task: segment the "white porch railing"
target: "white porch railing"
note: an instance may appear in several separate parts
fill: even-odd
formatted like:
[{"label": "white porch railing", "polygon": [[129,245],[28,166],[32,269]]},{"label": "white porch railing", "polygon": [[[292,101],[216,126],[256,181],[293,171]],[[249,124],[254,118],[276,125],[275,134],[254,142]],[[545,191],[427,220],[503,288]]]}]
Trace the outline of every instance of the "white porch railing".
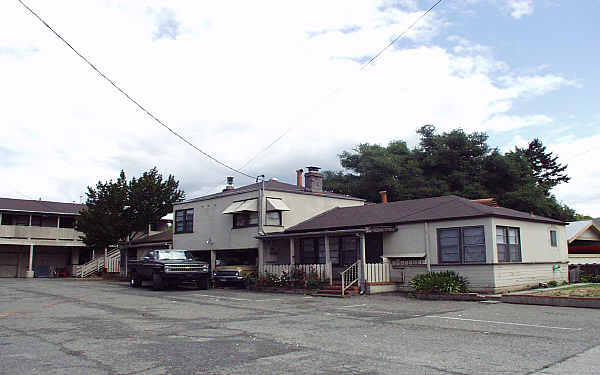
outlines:
[{"label": "white porch railing", "polygon": [[344,296],[347,289],[359,281],[360,277],[360,261],[357,261],[341,273],[341,296]]},{"label": "white porch railing", "polygon": [[106,270],[108,272],[120,272],[120,253],[119,249],[114,249],[109,252],[104,256],[98,257],[82,265],[73,266],[73,276],[83,278],[88,277],[94,273],[99,272],[102,270]]},{"label": "white porch railing", "polygon": [[389,263],[372,263],[370,264],[366,264],[365,271],[365,278],[367,282],[375,283],[378,282],[391,282],[390,273],[391,268]]},{"label": "white porch railing", "polygon": [[329,269],[327,264],[297,264],[293,265],[287,264],[264,264],[264,272],[268,272],[272,274],[280,275],[285,271],[289,276],[292,270],[303,271],[307,274],[311,272],[316,272],[321,280],[329,279]]}]

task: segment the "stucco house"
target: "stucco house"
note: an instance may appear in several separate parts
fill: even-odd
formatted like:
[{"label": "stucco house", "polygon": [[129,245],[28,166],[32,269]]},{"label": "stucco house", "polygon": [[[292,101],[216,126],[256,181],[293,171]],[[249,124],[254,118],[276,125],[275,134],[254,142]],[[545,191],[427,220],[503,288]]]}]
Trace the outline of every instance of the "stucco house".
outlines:
[{"label": "stucco house", "polygon": [[326,192],[322,188],[322,177],[317,167],[309,167],[307,173],[303,175],[303,169],[296,170],[296,185],[284,183],[274,179],[237,188],[233,187],[233,178],[228,178],[228,185],[222,192],[187,200],[174,206],[174,214],[173,247],[194,251],[196,257],[211,262],[211,269],[215,269],[216,260],[222,256],[233,254],[247,264],[255,264],[261,269],[266,264],[278,264],[289,260],[289,241],[264,241],[256,237],[264,234],[278,233],[326,211],[339,207],[360,206],[364,205],[364,200],[348,196]]},{"label": "stucco house", "polygon": [[70,274],[73,266],[90,258],[91,254],[80,239],[81,233],[75,230],[75,222],[84,205],[72,203],[53,202],[47,201],[0,198],[0,277],[33,277],[35,268],[43,266],[52,267]]},{"label": "stucco house", "polygon": [[175,205],[175,215],[173,247],[189,249],[210,262],[213,269],[218,256],[234,252],[251,264],[256,264],[260,272],[279,273],[301,265],[317,270],[332,283],[341,278],[346,286],[350,283],[359,283],[365,292],[390,291],[407,284],[415,275],[429,271],[453,270],[467,277],[474,291],[493,292],[522,289],[542,282],[567,280],[568,268],[567,240],[564,222],[496,206],[492,200],[473,201],[455,196],[449,196],[388,203],[383,191],[381,204],[365,204],[364,200],[322,191],[322,175],[314,167],[310,167],[302,187],[302,170],[297,171],[297,185],[271,180],[234,189],[230,180],[227,188],[219,193],[189,200]]}]

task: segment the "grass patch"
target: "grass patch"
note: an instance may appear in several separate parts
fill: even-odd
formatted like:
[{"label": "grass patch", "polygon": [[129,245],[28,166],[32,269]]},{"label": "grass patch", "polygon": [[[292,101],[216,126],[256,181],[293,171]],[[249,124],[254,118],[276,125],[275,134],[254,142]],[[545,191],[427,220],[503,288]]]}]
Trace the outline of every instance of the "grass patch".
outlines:
[{"label": "grass patch", "polygon": [[545,296],[568,297],[579,297],[600,298],[600,283],[595,285],[576,286],[560,289],[541,292],[535,294]]}]

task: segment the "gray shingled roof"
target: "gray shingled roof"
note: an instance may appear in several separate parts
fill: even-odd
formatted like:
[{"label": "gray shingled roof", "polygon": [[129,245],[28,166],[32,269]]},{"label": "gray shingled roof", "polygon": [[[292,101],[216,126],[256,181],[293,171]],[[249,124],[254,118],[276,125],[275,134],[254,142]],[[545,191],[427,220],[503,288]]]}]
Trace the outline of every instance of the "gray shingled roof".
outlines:
[{"label": "gray shingled roof", "polygon": [[[339,198],[344,199],[364,201],[364,199],[328,192],[317,193],[306,191],[303,187],[299,187],[296,185],[286,183],[275,180],[269,180],[264,182],[264,189],[266,190],[286,192],[301,194],[305,194]],[[186,203],[205,200],[239,194],[248,192],[257,191],[259,184],[256,183],[244,186],[238,188],[217,193],[187,200],[181,203]]]},{"label": "gray shingled roof", "polygon": [[162,232],[151,235],[146,235],[131,241],[131,244],[152,243],[156,243],[171,242],[173,241],[173,233],[170,229]]},{"label": "gray shingled roof", "polygon": [[336,208],[314,217],[287,229],[285,232],[301,232],[334,229],[351,228],[374,225],[397,224],[455,219],[464,219],[490,216],[529,221],[559,224],[564,225],[562,221],[501,207],[492,207],[460,197],[451,195],[438,197],[394,202],[343,208]]},{"label": "gray shingled roof", "polygon": [[35,213],[42,213],[65,214],[78,215],[81,210],[86,207],[83,204],[69,203],[34,200],[29,200],[6,198],[0,198],[0,211],[7,211],[24,212]]}]

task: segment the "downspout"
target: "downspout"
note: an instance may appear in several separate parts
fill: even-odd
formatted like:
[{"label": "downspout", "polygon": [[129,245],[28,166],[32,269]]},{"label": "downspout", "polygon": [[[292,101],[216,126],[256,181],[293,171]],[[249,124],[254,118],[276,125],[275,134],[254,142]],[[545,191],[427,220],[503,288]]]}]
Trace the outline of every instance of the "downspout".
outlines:
[{"label": "downspout", "polygon": [[429,233],[430,235],[428,222],[424,222],[425,236],[425,242],[426,258],[427,272],[431,272],[431,257],[430,252],[431,254],[430,247],[430,238]]},{"label": "downspout", "polygon": [[[258,215],[258,224],[257,235],[260,236],[264,235],[263,221],[264,217],[262,212],[263,210],[263,203],[264,175],[258,175],[256,180],[257,185],[259,182],[259,178],[261,178],[260,185],[258,185],[258,200],[257,205]],[[264,239],[259,238],[258,251],[258,274],[262,275],[264,268]]]}]

